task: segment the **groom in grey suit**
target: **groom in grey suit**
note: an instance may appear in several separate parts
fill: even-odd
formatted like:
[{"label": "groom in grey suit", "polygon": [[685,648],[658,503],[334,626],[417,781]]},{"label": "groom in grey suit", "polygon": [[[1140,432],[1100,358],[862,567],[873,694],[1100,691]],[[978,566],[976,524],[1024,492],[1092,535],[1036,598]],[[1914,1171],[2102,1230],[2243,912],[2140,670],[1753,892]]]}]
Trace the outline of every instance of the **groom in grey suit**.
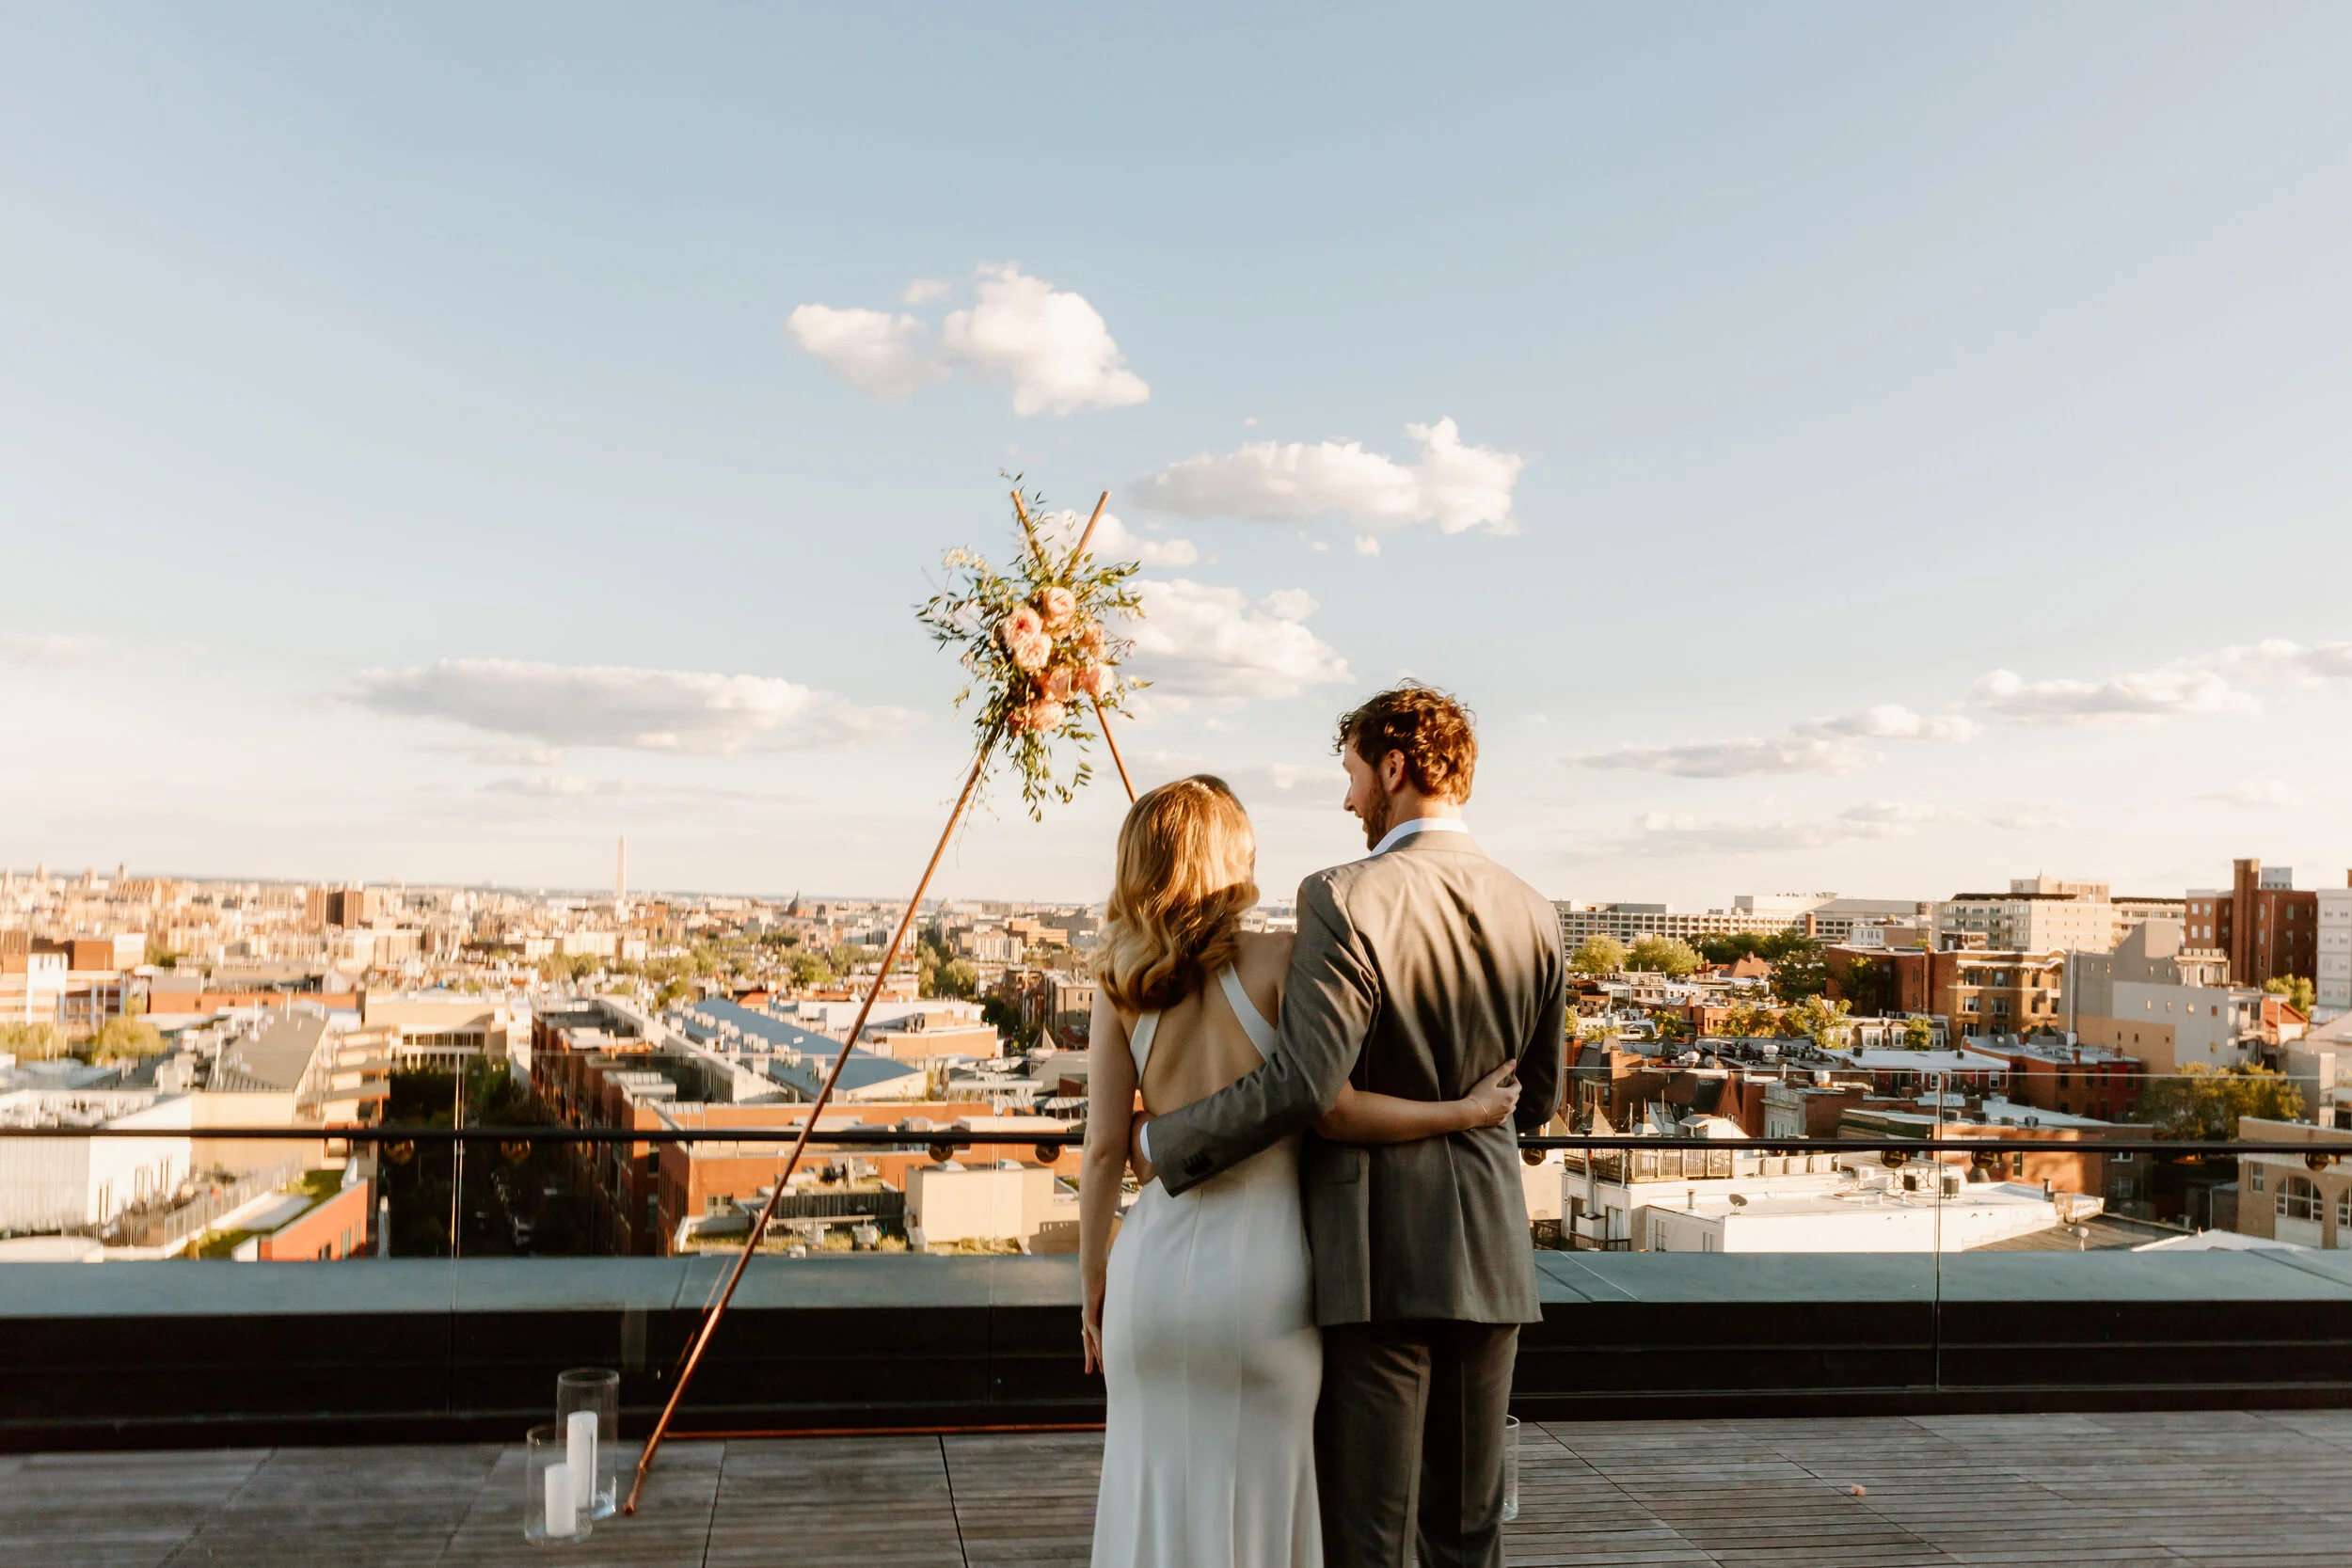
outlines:
[{"label": "groom in grey suit", "polygon": [[[1310,875],[1297,893],[1298,929],[1273,1058],[1226,1089],[1149,1121],[1137,1133],[1138,1152],[1171,1195],[1183,1192],[1320,1117],[1348,1081],[1364,1090],[1429,1101],[1455,1099],[1508,1059],[1518,1062],[1518,1131],[1534,1132],[1557,1111],[1565,1060],[1565,968],[1556,913],[1547,899],[1480,852],[1460,821],[1477,759],[1470,714],[1450,696],[1422,686],[1385,690],[1342,720],[1337,744],[1350,781],[1344,807],[1362,820],[1371,857]],[[1423,1568],[1502,1565],[1502,1436],[1519,1323],[1541,1320],[1514,1129],[1496,1126],[1386,1147],[1347,1146],[1307,1133],[1302,1153],[1303,1196],[1326,1361],[1315,1431],[1326,1560],[1334,1568],[1404,1568],[1413,1537]]]}]

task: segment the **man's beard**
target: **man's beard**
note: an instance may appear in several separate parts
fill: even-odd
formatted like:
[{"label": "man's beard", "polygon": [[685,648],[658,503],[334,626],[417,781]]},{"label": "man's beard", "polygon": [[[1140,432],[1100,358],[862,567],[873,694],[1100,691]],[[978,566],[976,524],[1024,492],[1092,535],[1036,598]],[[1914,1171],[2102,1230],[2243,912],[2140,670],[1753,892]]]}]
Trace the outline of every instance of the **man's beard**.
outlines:
[{"label": "man's beard", "polygon": [[1393,806],[1392,799],[1384,795],[1375,798],[1368,805],[1362,818],[1366,842],[1368,849],[1376,849],[1391,825],[1390,818]]}]

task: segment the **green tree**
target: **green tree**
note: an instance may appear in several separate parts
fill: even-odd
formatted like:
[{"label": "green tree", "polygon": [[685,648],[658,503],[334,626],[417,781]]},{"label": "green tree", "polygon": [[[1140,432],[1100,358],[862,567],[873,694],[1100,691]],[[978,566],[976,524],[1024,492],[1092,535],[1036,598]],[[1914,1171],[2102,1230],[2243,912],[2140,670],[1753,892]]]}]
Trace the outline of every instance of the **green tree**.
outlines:
[{"label": "green tree", "polygon": [[1926,1017],[1913,1016],[1906,1019],[1903,1025],[1904,1048],[1914,1051],[1924,1052],[1931,1048],[1933,1034],[1931,1022]]},{"label": "green tree", "polygon": [[1771,985],[1773,994],[1782,1001],[1793,1003],[1820,995],[1827,985],[1827,971],[1821,958],[1820,943],[1799,937],[1795,942],[1784,944],[1777,957],[1769,958],[1773,966]]},{"label": "green tree", "polygon": [[1842,1048],[1851,1037],[1851,1005],[1842,999],[1831,999],[1817,995],[1804,998],[1788,1008],[1783,1016],[1783,1028],[1811,1039],[1813,1043],[1825,1049]]},{"label": "green tree", "polygon": [[0,1050],[24,1059],[46,1058],[58,1054],[64,1044],[62,1033],[54,1022],[38,1022],[0,1024]]},{"label": "green tree", "polygon": [[1762,939],[1755,933],[1741,932],[1703,936],[1697,943],[1698,951],[1709,965],[1727,966],[1737,962],[1740,958],[1757,955]]},{"label": "green tree", "polygon": [[1684,978],[1696,971],[1703,961],[1700,953],[1686,942],[1676,939],[1654,936],[1645,936],[1635,941],[1628,957],[1627,967],[1637,972],[1661,974],[1673,979]]},{"label": "green tree", "polygon": [[141,1056],[160,1053],[164,1044],[161,1035],[153,1025],[139,1018],[122,1017],[108,1022],[91,1042],[88,1052],[92,1057],[121,1056]]},{"label": "green tree", "polygon": [[1854,958],[1846,962],[1842,974],[1836,977],[1840,994],[1857,1006],[1867,1004],[1875,1009],[1878,1004],[1882,961],[1867,958]]},{"label": "green tree", "polygon": [[2280,1073],[2250,1064],[2236,1064],[2218,1069],[2204,1063],[2190,1063],[2177,1075],[2152,1078],[2136,1105],[2137,1118],[2153,1125],[2159,1138],[2225,1142],[2237,1137],[2239,1118],[2248,1116],[2291,1121],[2303,1116],[2304,1099],[2298,1086]]},{"label": "green tree", "polygon": [[1777,1010],[1748,1001],[1733,1003],[1727,1010],[1724,1025],[1725,1032],[1734,1037],[1752,1038],[1772,1036],[1781,1033],[1781,1020]]},{"label": "green tree", "polygon": [[2266,993],[2285,998],[2296,1010],[2307,1019],[2311,1016],[2315,999],[2315,986],[2312,978],[2289,974],[2285,976],[2276,977],[2265,982],[2263,989]]},{"label": "green tree", "polygon": [[938,966],[934,978],[937,995],[970,1000],[977,995],[979,980],[976,967],[966,959],[951,958]]},{"label": "green tree", "polygon": [[1627,948],[1613,938],[1597,934],[1582,941],[1570,957],[1569,968],[1576,973],[1597,977],[1622,972],[1629,957]]}]

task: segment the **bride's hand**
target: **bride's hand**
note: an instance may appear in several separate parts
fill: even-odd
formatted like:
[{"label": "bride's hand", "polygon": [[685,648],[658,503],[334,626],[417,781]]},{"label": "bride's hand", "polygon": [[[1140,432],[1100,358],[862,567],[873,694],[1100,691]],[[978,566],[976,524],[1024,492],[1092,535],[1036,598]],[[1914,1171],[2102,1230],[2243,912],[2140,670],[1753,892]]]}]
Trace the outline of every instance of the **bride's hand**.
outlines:
[{"label": "bride's hand", "polygon": [[1512,1117],[1521,1094],[1521,1087],[1516,1077],[1517,1062],[1512,1060],[1480,1081],[1459,1103],[1469,1117],[1467,1125],[1474,1128],[1502,1125]]},{"label": "bride's hand", "polygon": [[1083,1370],[1090,1375],[1103,1368],[1102,1325],[1105,1281],[1098,1279],[1086,1282],[1081,1326],[1084,1362]]}]

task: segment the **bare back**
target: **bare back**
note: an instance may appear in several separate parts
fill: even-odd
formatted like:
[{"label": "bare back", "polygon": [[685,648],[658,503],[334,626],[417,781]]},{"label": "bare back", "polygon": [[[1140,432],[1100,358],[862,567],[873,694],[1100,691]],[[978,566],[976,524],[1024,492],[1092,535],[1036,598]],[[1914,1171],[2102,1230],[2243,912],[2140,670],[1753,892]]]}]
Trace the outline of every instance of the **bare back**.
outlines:
[{"label": "bare back", "polygon": [[[1193,1102],[1239,1080],[1264,1061],[1218,985],[1213,982],[1161,1011],[1139,1088],[1145,1109],[1155,1115]],[[1284,933],[1243,933],[1234,965],[1245,992],[1264,1020],[1277,1020],[1293,939]],[[1132,1036],[1136,1021],[1122,1014],[1121,1021]]]}]

